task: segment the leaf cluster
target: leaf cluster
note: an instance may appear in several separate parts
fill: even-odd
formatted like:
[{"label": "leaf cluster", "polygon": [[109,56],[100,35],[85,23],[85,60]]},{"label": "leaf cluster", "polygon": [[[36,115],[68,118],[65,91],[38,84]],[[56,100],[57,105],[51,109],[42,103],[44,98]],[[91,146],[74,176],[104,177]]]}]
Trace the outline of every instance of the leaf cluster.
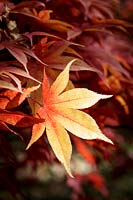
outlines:
[{"label": "leaf cluster", "polygon": [[[70,162],[72,151],[72,147],[83,158],[88,162],[91,167],[91,171],[87,173],[86,178],[82,173],[76,174],[76,170],[72,169],[74,175],[77,179],[80,186],[89,181],[104,197],[109,195],[104,178],[99,172],[97,159],[101,156],[106,160],[110,161],[114,154],[113,150],[126,141],[125,137],[118,134],[114,129],[120,126],[124,126],[131,127],[131,99],[132,93],[131,86],[132,80],[131,78],[132,74],[131,69],[133,64],[131,55],[133,53],[131,36],[132,28],[131,20],[123,20],[122,15],[119,8],[123,5],[118,1],[85,0],[29,1],[1,1],[0,2],[0,145],[2,166],[9,165],[11,155],[10,150],[4,151],[5,145],[10,148],[10,137],[14,139],[14,134],[18,136],[27,150],[27,157],[22,164],[26,165],[31,159],[35,166],[40,162],[46,161],[49,163],[59,160],[64,166],[70,176],[72,176]],[[68,184],[73,190],[73,195],[82,196],[82,191],[76,191],[72,183],[72,179],[68,177]],[[14,155],[14,162],[19,164]],[[105,100],[100,100],[111,97],[112,93],[112,98]],[[117,145],[112,146],[112,141]],[[68,133],[72,133],[70,137]],[[19,169],[19,165],[15,168]],[[53,151],[49,148],[52,147]]]}]

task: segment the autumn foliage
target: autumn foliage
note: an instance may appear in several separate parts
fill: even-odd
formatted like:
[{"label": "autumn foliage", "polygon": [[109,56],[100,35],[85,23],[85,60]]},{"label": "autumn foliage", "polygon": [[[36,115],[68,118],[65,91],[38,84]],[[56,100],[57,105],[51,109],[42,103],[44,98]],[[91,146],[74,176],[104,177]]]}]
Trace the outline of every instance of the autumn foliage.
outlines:
[{"label": "autumn foliage", "polygon": [[[131,36],[133,27],[131,22],[132,18],[130,14],[126,17],[126,8],[129,13],[130,11],[129,3],[125,4],[125,12],[121,11],[120,7],[124,6],[121,1],[84,0],[30,1],[0,1],[0,160],[1,164],[0,177],[3,183],[0,183],[0,189],[2,192],[2,199],[24,199],[29,199],[28,195],[27,190],[23,191],[21,186],[25,183],[32,192],[31,180],[37,182],[34,176],[37,169],[41,166],[50,166],[43,171],[43,176],[50,174],[51,167],[55,165],[57,174],[63,173],[62,177],[66,177],[65,186],[71,189],[71,193],[68,198],[75,199],[98,199],[90,192],[85,192],[85,187],[90,186],[101,194],[102,198],[115,198],[112,192],[107,185],[106,175],[102,175],[100,167],[104,163],[108,165],[115,160],[112,172],[112,177],[119,168],[124,169],[126,165],[126,162],[130,163],[130,154],[126,147],[130,145],[130,140],[128,134],[131,128],[131,100],[132,92],[131,88],[132,80],[132,44]],[[23,175],[23,169],[28,169],[29,165],[34,175]],[[84,167],[80,167],[80,163],[84,163]],[[30,197],[34,199],[34,195],[29,194]],[[66,172],[62,171],[65,166]],[[59,166],[61,161],[63,166]],[[116,199],[121,198],[119,195]],[[122,129],[122,133],[118,130]],[[125,129],[127,133],[123,133]]]}]

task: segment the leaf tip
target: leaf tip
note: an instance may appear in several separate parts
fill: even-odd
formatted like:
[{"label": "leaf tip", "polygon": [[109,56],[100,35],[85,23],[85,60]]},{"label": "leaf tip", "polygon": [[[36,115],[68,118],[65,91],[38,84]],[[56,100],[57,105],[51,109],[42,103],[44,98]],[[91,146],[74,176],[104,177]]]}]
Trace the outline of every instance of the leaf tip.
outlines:
[{"label": "leaf tip", "polygon": [[[100,139],[113,145],[114,145],[114,144],[111,139],[110,139],[106,136],[103,134],[102,133],[102,137]],[[98,139],[99,139],[99,138],[98,137]]]},{"label": "leaf tip", "polygon": [[69,173],[69,176],[72,178],[76,178],[71,174],[73,173]]},{"label": "leaf tip", "polygon": [[29,142],[26,148],[27,151],[31,146],[33,144],[30,142]]},{"label": "leaf tip", "polygon": [[110,98],[114,95],[102,95],[102,99],[105,99]]},{"label": "leaf tip", "polygon": [[67,64],[66,68],[69,70],[72,64],[76,61],[77,61],[76,57],[75,59],[73,59]]},{"label": "leaf tip", "polygon": [[71,171],[70,166],[65,166],[67,165],[63,164],[68,174],[71,178],[74,178],[74,176],[73,176]]},{"label": "leaf tip", "polygon": [[31,138],[26,148],[27,151],[30,147],[31,147],[33,143],[35,143],[37,139],[35,140],[32,139],[34,138]]}]

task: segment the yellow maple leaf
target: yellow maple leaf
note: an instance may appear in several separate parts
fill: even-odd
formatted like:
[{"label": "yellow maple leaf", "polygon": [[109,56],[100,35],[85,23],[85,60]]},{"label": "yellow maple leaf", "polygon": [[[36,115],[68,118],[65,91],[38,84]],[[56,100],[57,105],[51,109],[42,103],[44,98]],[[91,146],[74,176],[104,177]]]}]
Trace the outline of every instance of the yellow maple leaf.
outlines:
[{"label": "yellow maple leaf", "polygon": [[72,60],[72,61],[68,63],[65,69],[61,72],[57,78],[50,87],[50,85],[47,77],[45,71],[44,72],[42,87],[42,92],[43,106],[39,108],[38,112],[36,113],[36,117],[44,119],[44,122],[33,125],[32,136],[28,145],[27,149],[36,141],[40,138],[46,129],[46,134],[49,142],[55,154],[58,159],[64,166],[69,175],[72,176],[70,166],[70,162],[72,151],[72,147],[71,142],[69,136],[67,132],[68,131],[77,136],[84,139],[100,139],[110,143],[113,142],[104,135],[103,135],[95,121],[91,116],[81,111],[75,109],[80,109],[87,108],[93,105],[101,99],[105,99],[110,97],[113,95],[106,95],[98,94],[94,92],[84,88],[76,88],[63,92],[67,85],[69,80],[69,71],[71,64],[76,60]]}]

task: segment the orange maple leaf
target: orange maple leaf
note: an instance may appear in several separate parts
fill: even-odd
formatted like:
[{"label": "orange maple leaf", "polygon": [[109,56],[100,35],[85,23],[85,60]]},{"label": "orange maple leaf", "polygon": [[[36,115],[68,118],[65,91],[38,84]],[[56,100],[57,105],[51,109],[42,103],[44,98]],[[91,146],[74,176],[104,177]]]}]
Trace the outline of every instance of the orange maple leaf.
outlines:
[{"label": "orange maple leaf", "polygon": [[35,86],[29,87],[28,88],[24,88],[22,89],[22,93],[21,93],[17,91],[9,90],[5,90],[0,93],[0,109],[11,109],[16,107],[20,105],[28,96],[29,94],[30,96],[30,93],[36,90],[41,86],[39,85]]},{"label": "orange maple leaf", "polygon": [[69,80],[69,71],[71,64],[76,60],[72,60],[72,61],[68,63],[65,69],[61,72],[57,78],[50,87],[50,85],[47,77],[45,71],[44,72],[42,87],[42,92],[43,106],[39,108],[38,112],[36,113],[36,117],[44,119],[44,122],[33,125],[32,136],[30,141],[27,147],[27,149],[36,141],[40,138],[46,129],[46,134],[49,142],[56,156],[59,160],[64,166],[70,176],[72,176],[70,168],[70,162],[72,151],[72,147],[71,142],[69,136],[67,132],[68,131],[81,138],[86,139],[100,139],[110,143],[112,143],[112,141],[102,134],[98,126],[93,118],[87,114],[83,112],[75,109],[80,109],[87,108],[93,105],[101,99],[105,99],[111,97],[111,95],[104,95],[98,94],[94,92],[84,88],[76,88],[63,92],[67,85]]}]

